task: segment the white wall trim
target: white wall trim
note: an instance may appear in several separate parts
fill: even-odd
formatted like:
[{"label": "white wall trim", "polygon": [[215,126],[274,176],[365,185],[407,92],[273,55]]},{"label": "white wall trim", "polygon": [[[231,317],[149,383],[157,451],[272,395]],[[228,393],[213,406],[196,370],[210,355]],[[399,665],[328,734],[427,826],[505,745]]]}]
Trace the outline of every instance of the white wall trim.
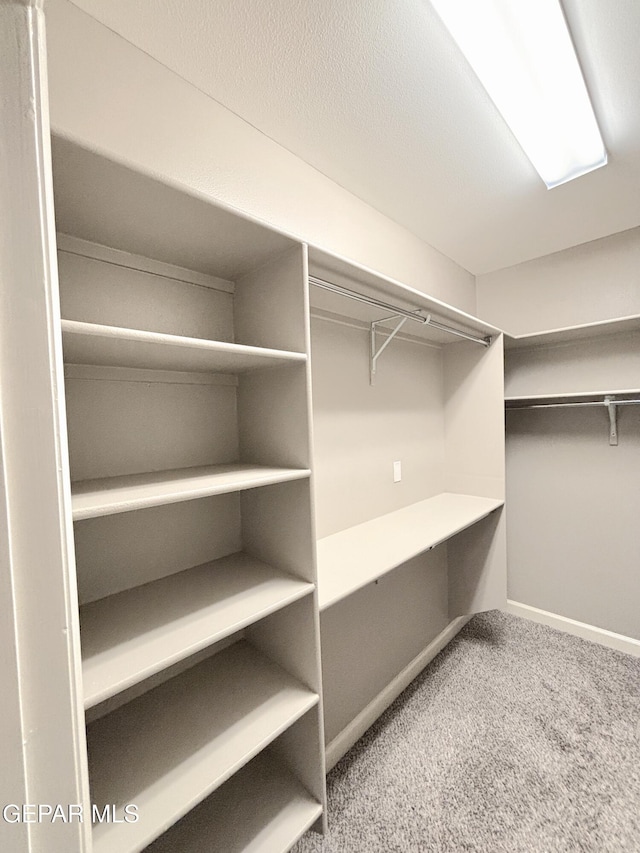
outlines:
[{"label": "white wall trim", "polygon": [[506,605],[505,612],[545,625],[595,643],[635,656],[640,658],[640,641],[633,638],[622,635],[585,623],[514,601],[508,600]]},{"label": "white wall trim", "polygon": [[400,694],[470,620],[471,616],[463,616],[455,619],[384,688],[326,747],[326,762],[327,772],[332,769],[335,765]]}]

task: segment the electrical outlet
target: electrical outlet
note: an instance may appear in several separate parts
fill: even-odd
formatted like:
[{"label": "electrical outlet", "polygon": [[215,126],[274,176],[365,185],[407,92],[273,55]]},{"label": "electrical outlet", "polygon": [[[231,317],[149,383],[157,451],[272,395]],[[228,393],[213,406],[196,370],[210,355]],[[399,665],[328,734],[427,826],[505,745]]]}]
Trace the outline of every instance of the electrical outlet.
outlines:
[{"label": "electrical outlet", "polygon": [[394,483],[400,482],[402,478],[401,461],[395,461],[393,464],[393,479]]}]

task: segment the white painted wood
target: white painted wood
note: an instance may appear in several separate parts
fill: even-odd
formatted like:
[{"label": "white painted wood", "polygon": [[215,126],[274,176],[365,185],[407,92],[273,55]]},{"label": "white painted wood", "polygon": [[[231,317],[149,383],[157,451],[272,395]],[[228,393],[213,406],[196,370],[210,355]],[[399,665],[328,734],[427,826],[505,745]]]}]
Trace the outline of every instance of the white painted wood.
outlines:
[{"label": "white painted wood", "polygon": [[307,360],[304,353],[287,352],[216,341],[204,340],[67,320],[62,320],[64,357],[67,363],[182,371],[208,371],[240,373],[251,370],[298,362]]},{"label": "white painted wood", "polygon": [[[372,269],[339,256],[326,252],[314,247],[309,247],[309,264],[311,274],[356,291],[376,296],[408,310],[418,310],[425,315],[433,313],[434,318],[482,336],[500,334],[500,330],[472,315],[430,296],[426,292],[407,285],[395,279],[380,274]],[[321,297],[313,288],[312,293],[311,305],[315,307],[338,306],[338,302],[332,298],[325,302],[326,297]],[[455,338],[443,338],[434,330],[423,327],[423,334],[435,340],[455,340]],[[345,312],[349,316],[358,316],[351,305]],[[353,302],[343,298],[343,302]],[[412,324],[419,330],[418,324]]]},{"label": "white painted wood", "polygon": [[88,734],[93,801],[99,803],[137,803],[141,819],[136,823],[94,825],[94,853],[130,853],[141,850],[190,809],[210,794],[318,701],[318,697],[243,641],[91,725]]},{"label": "white painted wood", "polygon": [[312,596],[307,596],[266,617],[245,627],[245,637],[264,654],[277,663],[299,681],[319,696],[321,688],[321,678],[316,659],[317,640],[314,613],[315,602]]},{"label": "white painted wood", "polygon": [[89,707],[176,662],[268,615],[312,591],[314,585],[290,577],[244,554],[238,553],[86,605],[80,611],[85,706]]},{"label": "white painted wood", "polygon": [[304,286],[304,247],[300,243],[236,280],[234,302],[236,340],[240,343],[263,347],[273,347],[284,350],[305,351],[304,315],[305,309]]},{"label": "white painted wood", "polygon": [[472,527],[467,528],[448,542],[449,578],[449,617],[453,618],[504,607],[506,601],[507,585],[507,559],[505,509],[501,508]]},{"label": "white painted wood", "polygon": [[280,465],[288,467],[309,467],[310,452],[309,443],[309,416],[306,391],[307,385],[307,373],[304,365],[241,375],[237,395],[237,407],[239,426],[240,458],[263,464]]},{"label": "white painted wood", "polygon": [[630,315],[624,317],[546,330],[541,332],[516,335],[505,334],[505,350],[528,349],[572,343],[584,339],[592,340],[598,337],[614,334],[621,334],[640,330],[640,315]]},{"label": "white painted wood", "polygon": [[210,196],[174,181],[168,176],[163,181],[146,172],[144,168],[134,169],[82,147],[55,133],[52,140],[54,185],[56,197],[56,221],[58,230],[85,240],[232,281],[264,263],[272,256],[293,246],[293,241],[243,216],[212,204]]},{"label": "white painted wood", "polygon": [[235,289],[234,282],[230,281],[182,267],[162,262],[156,260],[87,241],[70,235],[59,232],[56,236],[58,252],[65,252],[72,255],[99,260],[118,267],[145,272],[186,283],[193,284],[228,293],[233,293]]},{"label": "white painted wood", "polygon": [[282,569],[290,574],[315,584],[317,579],[314,555],[313,520],[309,480],[299,480],[292,482],[243,491],[240,496],[241,505],[243,549],[264,562]]},{"label": "white painted wood", "polygon": [[[61,338],[52,321],[59,313],[50,159],[44,19],[41,2],[0,2],[0,221],[2,225],[0,267],[0,536],[2,627],[0,713],[3,727],[2,794],[5,803],[53,803],[89,805],[81,698],[79,644],[70,507],[69,469],[65,455],[66,435]],[[89,827],[76,821],[20,825],[0,821],[0,848],[15,853],[45,850],[49,853],[78,853],[88,850]]]},{"label": "white painted wood", "polygon": [[384,689],[338,734],[327,744],[326,751],[327,770],[332,769],[343,756],[416,677],[455,636],[469,622],[469,617],[460,617],[451,621]]},{"label": "white painted wood", "polygon": [[353,527],[318,541],[319,596],[321,609],[328,607],[420,553],[436,546],[488,515],[504,503],[499,499],[444,493],[434,497]]},{"label": "white painted wood", "polygon": [[89,381],[67,379],[66,389],[69,448],[72,481],[77,481],[220,464],[235,463],[239,458],[236,391],[234,386],[108,381]]},{"label": "white painted wood", "polygon": [[[74,525],[79,601],[83,604],[132,588],[234,553],[243,549],[243,539],[240,506],[240,493],[232,493],[78,521]],[[270,564],[280,566],[276,560]]]},{"label": "white painted wood", "polygon": [[640,640],[613,632],[557,614],[514,601],[508,600],[504,609],[507,613],[536,622],[612,649],[640,658]]},{"label": "white painted wood", "polygon": [[[268,752],[277,757],[295,776],[318,803],[324,803],[326,796],[326,777],[324,760],[318,761],[319,755],[324,759],[324,743],[321,739],[322,733],[322,711],[319,703],[284,732],[268,748]],[[314,829],[320,832],[325,831],[322,827],[322,819],[315,823]]]},{"label": "white painted wood", "polygon": [[[565,402],[580,401],[585,402],[593,399],[601,402],[601,398],[605,395],[613,395],[622,397],[627,396],[635,396],[640,394],[640,388],[609,389],[605,388],[599,390],[590,390],[578,392],[566,393],[537,394],[527,395],[518,395],[505,397],[506,404],[516,404],[520,403],[525,404],[529,403],[534,404],[544,402],[560,403]],[[518,408],[518,405],[514,405],[513,408]]]},{"label": "white painted wood", "polygon": [[122,367],[107,367],[99,365],[66,364],[64,370],[65,379],[69,380],[78,379],[86,380],[173,384],[218,385],[238,387],[238,379],[236,375],[220,373],[185,372],[166,370],[144,369],[138,369]]},{"label": "white painted wood", "polygon": [[78,520],[129,511],[225,493],[309,477],[309,469],[289,469],[241,464],[200,467],[78,482],[74,484],[72,500],[74,520]]},{"label": "white painted wood", "polygon": [[162,670],[110,697],[98,704],[85,709],[85,718],[87,726],[104,717],[116,710],[127,705],[144,694],[173,679],[190,669],[220,653],[244,639],[244,631],[241,630],[193,654]]},{"label": "white painted wood", "polygon": [[[508,397],[557,394],[588,393],[594,389],[637,388],[640,376],[640,350],[637,330],[631,330],[623,323],[625,331],[615,334],[611,333],[587,337],[583,327],[578,338],[547,346],[540,344],[536,347],[508,350],[505,365],[505,392]],[[640,321],[631,323],[640,329]],[[600,324],[610,329],[612,324]],[[620,326],[613,323],[614,330]]]},{"label": "white painted wood", "polygon": [[505,494],[503,352],[502,336],[497,336],[487,350],[466,342],[452,344],[444,349],[444,412],[446,468],[446,485],[444,491],[503,499]]},{"label": "white painted wood", "polygon": [[447,547],[446,543],[431,551],[418,555],[391,572],[321,612],[323,684],[324,685],[325,741],[331,742],[432,641],[449,622]]},{"label": "white painted wood", "polygon": [[230,853],[286,853],[321,814],[322,806],[307,791],[285,766],[270,755],[260,754],[199,806],[147,848],[147,853],[202,853],[204,844],[207,849]]},{"label": "white painted wood", "polygon": [[[172,277],[155,270],[140,269],[110,262],[103,259],[59,250],[61,317],[70,320],[207,340],[234,342],[233,293],[226,290],[222,291],[179,278]],[[150,259],[146,265],[142,258],[136,267],[156,267],[156,262]],[[96,245],[93,255],[100,254]],[[167,267],[160,265],[165,273]],[[107,253],[116,250],[104,249]]]}]

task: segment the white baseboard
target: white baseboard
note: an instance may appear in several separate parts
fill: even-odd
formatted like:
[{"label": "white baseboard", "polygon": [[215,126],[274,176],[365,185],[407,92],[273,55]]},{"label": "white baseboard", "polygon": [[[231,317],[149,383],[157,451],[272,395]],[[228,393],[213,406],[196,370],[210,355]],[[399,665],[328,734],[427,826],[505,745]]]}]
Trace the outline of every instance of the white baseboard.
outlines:
[{"label": "white baseboard", "polygon": [[384,688],[326,747],[326,764],[328,772],[357,741],[375,721],[427,665],[451,640],[461,630],[471,617],[465,616],[455,619]]},{"label": "white baseboard", "polygon": [[626,636],[622,635],[585,623],[514,601],[508,600],[506,605],[505,612],[540,623],[567,633],[640,658],[640,641]]}]

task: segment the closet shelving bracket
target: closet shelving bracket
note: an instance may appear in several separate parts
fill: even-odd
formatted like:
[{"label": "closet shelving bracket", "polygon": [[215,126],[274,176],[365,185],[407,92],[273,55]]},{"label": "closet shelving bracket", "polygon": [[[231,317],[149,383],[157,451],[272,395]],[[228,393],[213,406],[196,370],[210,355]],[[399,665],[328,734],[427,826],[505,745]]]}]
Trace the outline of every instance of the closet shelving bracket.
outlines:
[{"label": "closet shelving bracket", "polygon": [[[393,315],[370,323],[370,385],[374,385],[378,359],[394,337],[395,337],[409,318],[405,316]],[[391,330],[380,347],[376,349],[376,333],[379,325],[390,322],[398,319],[397,325]],[[426,320],[429,321],[430,317]]]},{"label": "closet shelving bracket", "polygon": [[615,397],[608,395],[604,397],[604,404],[607,410],[609,417],[609,422],[610,426],[609,433],[609,446],[618,446],[617,415],[617,406]]}]

